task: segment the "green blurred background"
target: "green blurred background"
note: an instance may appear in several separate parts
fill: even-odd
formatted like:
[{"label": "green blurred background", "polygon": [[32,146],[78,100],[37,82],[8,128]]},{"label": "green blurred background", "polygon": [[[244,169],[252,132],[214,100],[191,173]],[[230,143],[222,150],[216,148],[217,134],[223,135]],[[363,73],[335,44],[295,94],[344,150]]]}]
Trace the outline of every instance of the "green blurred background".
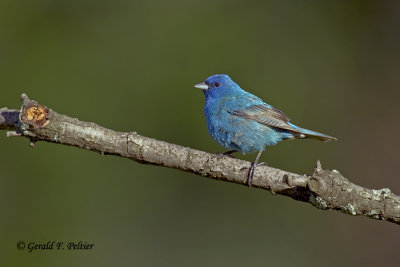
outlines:
[{"label": "green blurred background", "polygon": [[[192,85],[215,73],[227,73],[244,88],[285,112],[296,124],[337,137],[339,142],[324,143],[308,140],[285,142],[267,149],[261,158],[271,166],[298,173],[311,173],[315,162],[320,159],[324,168],[337,169],[353,182],[371,188],[390,187],[394,193],[400,194],[398,171],[399,134],[400,1],[98,1],[28,1],[0,0],[0,107],[20,108],[19,96],[22,92],[59,112],[120,131],[135,131],[143,135],[210,152],[225,151],[208,136],[203,111],[204,95]],[[0,266],[272,266],[399,266],[399,225],[314,208],[310,205],[264,191],[209,179],[176,170],[139,164],[123,158],[101,155],[72,147],[40,142],[32,149],[25,138],[7,138],[2,130],[0,137],[0,203],[1,211],[0,234]],[[15,244],[21,240],[28,242],[68,241],[85,241],[96,244],[91,251],[18,251]],[[255,155],[238,155],[242,159],[253,160]]]}]

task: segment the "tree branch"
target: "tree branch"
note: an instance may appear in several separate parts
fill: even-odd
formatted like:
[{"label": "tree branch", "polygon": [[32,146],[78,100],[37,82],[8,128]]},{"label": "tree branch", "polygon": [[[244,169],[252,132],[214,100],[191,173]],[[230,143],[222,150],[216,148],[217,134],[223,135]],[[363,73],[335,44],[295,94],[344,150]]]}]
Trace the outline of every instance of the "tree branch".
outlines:
[{"label": "tree branch", "polygon": [[[0,108],[0,129],[14,130],[6,135],[11,136],[24,136],[29,138],[32,146],[37,141],[44,141],[75,146],[104,154],[114,155],[129,158],[140,163],[158,165],[190,172],[214,179],[246,185],[247,173],[250,162],[225,156],[220,156],[142,136],[134,132],[119,132],[104,128],[92,122],[85,122],[57,113],[49,108],[29,99],[27,95],[21,94],[22,105],[21,111],[4,108]],[[311,176],[301,175],[266,166],[258,166],[255,171],[252,186],[268,190],[275,194],[285,195],[300,201],[308,202],[320,209],[333,210],[338,210],[351,215],[362,215],[379,220],[384,220],[400,224],[400,197],[392,193],[389,189],[372,190],[354,184],[344,177],[338,171],[323,170],[319,161],[318,161]]]}]

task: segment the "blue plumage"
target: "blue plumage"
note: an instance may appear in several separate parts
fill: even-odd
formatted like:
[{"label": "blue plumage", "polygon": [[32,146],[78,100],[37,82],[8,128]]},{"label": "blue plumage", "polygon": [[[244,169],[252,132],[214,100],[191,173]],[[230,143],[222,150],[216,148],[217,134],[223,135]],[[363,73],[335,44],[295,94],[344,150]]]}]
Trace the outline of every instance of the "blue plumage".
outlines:
[{"label": "blue plumage", "polygon": [[[291,123],[289,118],[281,111],[264,102],[258,97],[247,92],[240,88],[228,75],[219,74],[208,77],[204,82],[195,85],[195,87],[202,89],[205,95],[205,102],[204,109],[209,133],[213,139],[226,148],[244,153],[259,152],[255,164],[257,164],[259,157],[266,146],[274,145],[283,140],[288,139],[311,137],[323,141],[336,140],[336,138],[317,132],[301,128]],[[249,173],[249,179],[253,175]]]}]

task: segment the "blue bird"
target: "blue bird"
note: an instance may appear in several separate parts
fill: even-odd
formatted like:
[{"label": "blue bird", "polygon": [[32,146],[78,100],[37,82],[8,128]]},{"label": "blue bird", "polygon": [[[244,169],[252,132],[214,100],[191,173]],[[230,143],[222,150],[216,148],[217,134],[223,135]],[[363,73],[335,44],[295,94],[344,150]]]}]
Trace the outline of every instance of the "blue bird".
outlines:
[{"label": "blue bird", "polygon": [[204,82],[196,84],[195,87],[203,90],[205,97],[204,111],[207,123],[208,131],[212,138],[221,145],[231,150],[223,154],[228,155],[234,152],[251,153],[258,152],[256,159],[251,165],[248,173],[247,184],[251,187],[251,181],[262,152],[266,146],[274,145],[283,140],[301,138],[313,138],[322,141],[336,140],[336,138],[317,132],[302,128],[291,123],[289,118],[281,111],[264,102],[258,97],[240,88],[228,75],[222,74],[217,74],[207,78]]}]

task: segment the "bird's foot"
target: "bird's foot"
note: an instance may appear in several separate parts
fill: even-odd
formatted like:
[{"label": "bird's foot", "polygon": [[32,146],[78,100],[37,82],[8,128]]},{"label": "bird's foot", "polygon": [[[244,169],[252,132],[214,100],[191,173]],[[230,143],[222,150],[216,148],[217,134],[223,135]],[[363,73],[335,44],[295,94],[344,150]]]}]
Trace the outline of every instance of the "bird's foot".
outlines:
[{"label": "bird's foot", "polygon": [[[267,166],[269,165],[265,162],[262,162],[258,163],[252,162],[248,172],[246,183],[249,187],[252,187],[252,182],[254,174],[255,168],[259,166]],[[244,167],[240,169],[243,170],[247,169],[247,167]]]},{"label": "bird's foot", "polygon": [[236,158],[230,154],[237,152],[236,150],[230,150],[232,151],[228,151],[224,153],[214,153],[218,159],[220,159],[226,156],[233,158]]}]

